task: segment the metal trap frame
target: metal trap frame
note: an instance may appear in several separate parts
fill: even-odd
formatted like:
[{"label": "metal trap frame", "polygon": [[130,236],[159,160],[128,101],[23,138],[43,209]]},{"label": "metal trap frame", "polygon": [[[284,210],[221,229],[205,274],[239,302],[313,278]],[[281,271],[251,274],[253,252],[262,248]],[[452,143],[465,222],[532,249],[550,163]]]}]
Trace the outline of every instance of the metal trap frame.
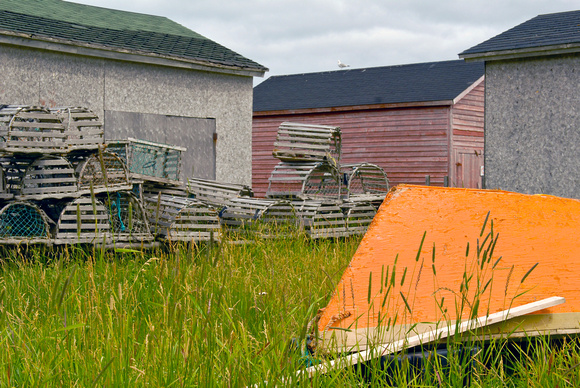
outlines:
[{"label": "metal trap frame", "polygon": [[66,244],[89,243],[96,244],[107,243],[111,236],[111,222],[109,212],[102,202],[95,197],[83,196],[70,202],[65,205],[60,214],[56,227],[54,238],[55,244]]},{"label": "metal trap frame", "polygon": [[345,216],[338,202],[328,202],[309,200],[299,202],[294,202],[293,204],[300,218],[301,226],[308,236],[313,239],[322,238],[335,238],[347,236],[349,235],[346,224]]},{"label": "metal trap frame", "polygon": [[178,241],[191,242],[208,241],[212,239],[219,239],[221,234],[221,227],[217,210],[193,198],[178,197],[159,193],[156,195],[148,195],[144,193],[143,198],[145,207],[149,220],[151,232],[159,239],[167,241]]},{"label": "metal trap frame", "polygon": [[66,141],[68,151],[87,150],[94,150],[99,148],[104,142],[104,133],[103,124],[97,115],[89,109],[84,107],[62,107],[50,109],[51,113],[58,117],[62,122],[66,130]]},{"label": "metal trap frame", "polygon": [[68,149],[66,129],[61,117],[53,114],[45,107],[24,105],[0,105],[0,150],[4,152],[19,153],[24,153],[59,154],[66,153]]},{"label": "metal trap frame", "polygon": [[283,122],[279,127],[272,155],[282,161],[293,162],[332,161],[337,163],[340,158],[341,148],[341,132],[339,127],[328,126],[287,122]]},{"label": "metal trap frame", "polygon": [[190,195],[203,202],[218,208],[223,208],[229,200],[241,197],[253,197],[254,195],[252,189],[248,186],[240,184],[227,183],[197,178],[189,178],[187,182],[187,189]]},{"label": "metal trap frame", "polygon": [[180,180],[182,155],[187,149],[183,147],[176,146],[142,140],[131,138],[124,140],[112,140],[107,142],[107,150],[118,155],[125,162],[132,177],[138,179],[147,180],[170,184],[181,184]]},{"label": "metal trap frame", "polygon": [[86,156],[75,157],[71,159],[76,166],[75,169],[78,181],[78,189],[80,194],[93,194],[102,192],[125,191],[131,190],[133,186],[126,166],[120,157],[113,153],[101,151],[99,148],[99,152]]},{"label": "metal trap frame", "polygon": [[279,162],[275,167],[270,176],[268,188],[266,194],[266,198],[311,199],[332,199],[336,200],[340,199],[341,187],[341,182],[339,170],[333,164],[326,162],[302,163],[295,163]]},{"label": "metal trap frame", "polygon": [[44,212],[44,211],[34,204],[26,201],[17,201],[6,204],[0,211],[0,244],[40,243],[51,243],[50,224],[52,222]]},{"label": "metal trap frame", "polygon": [[16,198],[24,200],[34,200],[53,199],[78,196],[78,191],[77,180],[74,169],[68,160],[63,157],[52,155],[47,155],[39,158],[33,161],[26,169],[17,190]]}]

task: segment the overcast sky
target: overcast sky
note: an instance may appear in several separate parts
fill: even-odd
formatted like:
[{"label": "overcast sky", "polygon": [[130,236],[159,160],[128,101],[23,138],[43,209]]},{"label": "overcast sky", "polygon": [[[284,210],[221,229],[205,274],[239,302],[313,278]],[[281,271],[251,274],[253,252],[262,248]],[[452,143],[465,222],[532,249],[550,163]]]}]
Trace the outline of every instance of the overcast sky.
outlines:
[{"label": "overcast sky", "polygon": [[[212,40],[270,69],[263,79],[273,75],[291,74],[338,70],[337,60],[358,68],[458,59],[457,54],[537,15],[580,9],[577,0],[338,0],[78,0],[74,2],[128,11],[165,16]],[[255,84],[264,80],[258,77]]]}]

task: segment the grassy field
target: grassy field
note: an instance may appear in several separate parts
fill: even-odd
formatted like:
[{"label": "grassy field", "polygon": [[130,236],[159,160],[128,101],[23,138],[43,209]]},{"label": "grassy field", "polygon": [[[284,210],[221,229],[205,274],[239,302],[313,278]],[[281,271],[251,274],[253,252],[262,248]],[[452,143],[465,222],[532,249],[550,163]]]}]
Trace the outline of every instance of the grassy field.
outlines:
[{"label": "grassy field", "polygon": [[[308,322],[327,301],[358,245],[360,238],[312,241],[302,236],[273,240],[256,240],[249,244],[231,244],[226,241],[214,246],[172,246],[138,253],[127,251],[105,251],[74,247],[56,249],[36,248],[3,250],[0,257],[0,325],[1,329],[0,386],[176,386],[227,386],[232,387],[290,385],[284,378],[295,374],[306,362],[292,340],[305,338]],[[435,359],[420,376],[411,375],[408,362],[386,369],[370,364],[363,375],[355,370],[337,371],[309,380],[293,380],[293,386],[461,386],[467,382],[473,386],[580,386],[580,349],[576,341],[560,341],[557,345],[545,337],[529,342],[510,344],[497,341],[479,350],[476,358],[450,343],[449,367],[445,368]]]}]

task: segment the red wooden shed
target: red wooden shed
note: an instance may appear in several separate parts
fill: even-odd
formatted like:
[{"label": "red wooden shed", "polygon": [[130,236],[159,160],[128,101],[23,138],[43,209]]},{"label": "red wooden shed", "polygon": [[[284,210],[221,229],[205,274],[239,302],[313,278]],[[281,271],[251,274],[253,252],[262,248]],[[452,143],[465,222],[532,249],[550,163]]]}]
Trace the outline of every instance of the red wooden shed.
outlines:
[{"label": "red wooden shed", "polygon": [[467,63],[462,60],[437,62],[270,77],[254,88],[252,151],[252,186],[256,196],[265,196],[270,174],[279,160],[271,156],[279,125],[284,121],[339,126],[342,134],[342,147],[341,164],[368,162],[383,167],[392,186],[401,183],[424,184],[428,175],[431,185],[443,186],[446,176],[450,186],[482,188],[481,173],[483,164],[484,132],[484,66],[480,63]]}]

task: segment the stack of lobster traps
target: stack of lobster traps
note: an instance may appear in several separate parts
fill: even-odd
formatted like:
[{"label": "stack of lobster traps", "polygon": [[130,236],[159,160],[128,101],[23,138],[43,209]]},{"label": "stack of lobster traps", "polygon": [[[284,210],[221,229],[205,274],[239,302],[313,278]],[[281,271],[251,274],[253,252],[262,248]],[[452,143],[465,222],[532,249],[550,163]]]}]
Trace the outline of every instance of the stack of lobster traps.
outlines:
[{"label": "stack of lobster traps", "polygon": [[153,240],[144,211],[139,200],[132,193],[133,185],[125,165],[119,157],[105,150],[102,123],[91,110],[80,107],[66,107],[53,109],[37,106],[13,105],[0,105],[0,163],[1,167],[0,200],[2,204],[0,211],[0,243],[8,244],[29,243],[62,244],[89,243],[118,247],[150,244]]},{"label": "stack of lobster traps", "polygon": [[340,165],[341,147],[341,133],[338,127],[285,122],[280,125],[272,154],[280,160],[272,172],[265,198],[255,198],[248,187],[198,179],[188,179],[188,190],[191,196],[218,208],[222,225],[242,233],[251,231],[267,237],[281,234],[288,227],[299,228],[312,238],[339,237],[364,234],[389,189],[388,179],[384,171],[378,166],[368,163]]}]

